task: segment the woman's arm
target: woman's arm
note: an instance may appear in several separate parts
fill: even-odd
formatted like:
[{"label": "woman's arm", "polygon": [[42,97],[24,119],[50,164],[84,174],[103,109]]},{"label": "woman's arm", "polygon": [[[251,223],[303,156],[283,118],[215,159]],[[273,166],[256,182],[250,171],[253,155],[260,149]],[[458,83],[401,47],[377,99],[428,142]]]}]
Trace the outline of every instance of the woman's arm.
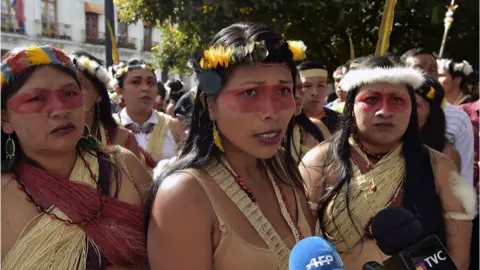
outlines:
[{"label": "woman's arm", "polygon": [[131,131],[123,127],[119,126],[118,127],[118,132],[117,137],[115,140],[116,144],[120,145],[125,148],[129,150],[136,156],[140,159],[141,158],[140,154],[140,150],[137,142],[135,137]]},{"label": "woman's arm", "polygon": [[146,168],[142,162],[131,152],[124,149],[122,149],[121,157],[124,160],[128,170],[131,175],[133,182],[138,193],[143,202],[143,200],[145,197],[148,191],[149,186],[152,181],[152,176],[148,172]]},{"label": "woman's arm", "polygon": [[162,183],[158,191],[154,202],[148,229],[147,240],[148,255],[150,266],[152,270],[182,270],[186,269],[209,270],[213,270],[212,261],[213,256],[212,237],[212,230],[214,222],[214,213],[207,196],[202,188],[191,175],[185,174],[178,174],[167,177]]},{"label": "woman's arm", "polygon": [[435,171],[437,191],[442,202],[442,207],[445,213],[445,224],[447,240],[447,248],[449,253],[457,266],[461,270],[467,270],[469,262],[469,255],[472,226],[472,221],[473,217],[471,211],[475,212],[476,198],[476,194],[472,187],[461,178],[455,165],[449,158],[440,153],[436,153],[436,173]]},{"label": "woman's arm", "polygon": [[313,221],[312,228],[315,228],[315,224],[318,217],[317,212],[318,207],[315,206],[320,200],[323,195],[324,189],[324,183],[323,179],[324,175],[324,167],[322,164],[325,158],[325,154],[328,148],[328,144],[324,143],[317,146],[311,150],[306,154],[302,160],[299,166],[300,173],[303,179],[306,189],[306,194],[309,206],[311,212],[313,217]]},{"label": "woman's arm", "polygon": [[169,122],[169,128],[174,138],[176,144],[178,145],[184,140],[185,136],[184,130],[182,125],[180,121],[176,118],[172,118]]}]

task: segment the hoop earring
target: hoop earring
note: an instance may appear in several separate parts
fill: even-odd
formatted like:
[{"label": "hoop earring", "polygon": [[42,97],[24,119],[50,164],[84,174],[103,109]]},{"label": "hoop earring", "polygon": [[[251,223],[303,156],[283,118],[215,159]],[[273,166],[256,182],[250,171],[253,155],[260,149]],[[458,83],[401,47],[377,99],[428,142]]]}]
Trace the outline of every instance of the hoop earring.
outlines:
[{"label": "hoop earring", "polygon": [[16,152],[16,148],[15,141],[12,139],[10,134],[8,134],[8,137],[5,143],[5,149],[6,157],[4,161],[2,162],[1,166],[2,172],[10,171],[13,165],[15,158]]},{"label": "hoop earring", "polygon": [[222,152],[224,152],[224,150],[222,142],[219,131],[218,130],[215,122],[213,122],[213,134],[214,142],[218,149]]}]

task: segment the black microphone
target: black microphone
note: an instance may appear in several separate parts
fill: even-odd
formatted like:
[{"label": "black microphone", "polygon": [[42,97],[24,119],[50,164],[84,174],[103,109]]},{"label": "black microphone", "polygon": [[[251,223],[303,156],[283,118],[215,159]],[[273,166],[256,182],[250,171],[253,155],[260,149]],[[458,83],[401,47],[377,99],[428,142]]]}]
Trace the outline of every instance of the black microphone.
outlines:
[{"label": "black microphone", "polygon": [[380,264],[376,262],[372,261],[365,263],[363,267],[362,266],[362,270],[384,270],[385,268]]},{"label": "black microphone", "polygon": [[454,270],[458,269],[449,255],[446,249],[437,236],[431,235],[425,238],[421,224],[410,212],[403,208],[397,207],[390,207],[379,212],[373,219],[371,227],[373,236],[377,242],[378,246],[383,253],[392,257],[383,262],[385,270]]}]

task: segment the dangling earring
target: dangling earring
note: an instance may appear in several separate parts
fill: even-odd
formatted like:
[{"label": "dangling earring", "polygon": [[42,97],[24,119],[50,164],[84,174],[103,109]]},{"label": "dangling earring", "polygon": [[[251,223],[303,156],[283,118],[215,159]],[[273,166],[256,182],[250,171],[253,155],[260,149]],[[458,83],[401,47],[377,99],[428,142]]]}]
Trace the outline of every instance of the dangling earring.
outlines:
[{"label": "dangling earring", "polygon": [[89,150],[94,150],[98,149],[101,145],[101,142],[91,135],[89,129],[87,125],[84,125],[84,130],[81,139],[79,140],[78,145],[81,146],[84,150],[88,151]]},{"label": "dangling earring", "polygon": [[224,150],[222,142],[219,131],[218,130],[215,122],[213,122],[213,134],[214,142],[218,149],[222,152],[224,152]]},{"label": "dangling earring", "polygon": [[100,122],[100,101],[96,102],[96,110],[97,124]]},{"label": "dangling earring", "polygon": [[14,140],[12,139],[10,134],[8,134],[8,137],[5,144],[5,149],[6,157],[4,161],[2,162],[1,167],[2,172],[10,171],[14,162],[16,153],[16,148]]}]

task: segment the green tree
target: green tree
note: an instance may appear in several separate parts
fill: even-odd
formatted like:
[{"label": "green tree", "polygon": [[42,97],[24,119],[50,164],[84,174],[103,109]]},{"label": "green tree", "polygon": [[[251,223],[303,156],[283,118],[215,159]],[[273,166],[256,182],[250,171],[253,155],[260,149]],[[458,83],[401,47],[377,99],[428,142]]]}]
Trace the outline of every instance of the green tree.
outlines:
[{"label": "green tree", "polygon": [[[292,40],[303,40],[308,47],[307,54],[308,59],[318,59],[324,62],[331,71],[350,58],[348,33],[351,34],[356,56],[366,55],[374,53],[378,37],[378,31],[384,7],[384,1],[372,0],[331,0],[327,1],[315,0],[203,0],[182,1],[178,0],[115,0],[116,5],[120,7],[122,15],[132,22],[141,19],[154,23],[170,23],[177,26],[180,31],[189,37],[188,42],[196,43],[191,46],[204,48],[213,34],[222,28],[236,21],[250,21],[261,22],[272,27],[283,34],[285,38]],[[451,0],[398,0],[395,12],[395,24],[391,35],[390,52],[400,54],[413,47],[421,46],[436,52],[440,46],[443,33],[443,20],[446,9],[445,5]],[[461,0],[454,16],[455,20],[451,29],[445,55],[460,60],[467,60],[478,68],[479,46],[478,10],[480,2],[473,0]]]}]

